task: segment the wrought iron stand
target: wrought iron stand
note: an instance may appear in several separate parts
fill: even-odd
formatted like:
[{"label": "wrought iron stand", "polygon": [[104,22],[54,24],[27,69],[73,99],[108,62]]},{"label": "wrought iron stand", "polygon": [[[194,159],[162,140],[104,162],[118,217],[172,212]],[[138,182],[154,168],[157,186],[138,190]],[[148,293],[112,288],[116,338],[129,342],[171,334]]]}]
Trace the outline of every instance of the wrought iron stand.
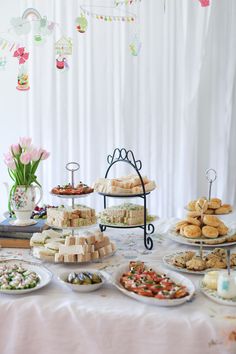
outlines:
[{"label": "wrought iron stand", "polygon": [[[129,226],[125,228],[136,228],[138,227],[144,229],[144,244],[147,249],[150,250],[153,248],[153,241],[150,235],[154,233],[155,229],[154,225],[150,223],[147,223],[146,219],[147,215],[146,206],[146,197],[150,192],[146,194],[143,180],[140,171],[142,167],[142,164],[140,160],[135,160],[134,154],[131,150],[127,150],[124,148],[116,148],[113,153],[113,155],[108,155],[107,160],[109,166],[104,177],[107,178],[109,172],[112,166],[117,163],[122,162],[129,164],[134,169],[138,176],[139,176],[143,192],[141,194],[127,195],[114,195],[102,193],[98,194],[103,195],[104,201],[104,209],[106,209],[107,203],[106,198],[109,197],[124,198],[139,197],[143,199],[144,211],[144,224],[139,226]],[[106,230],[107,227],[122,228],[122,226],[114,226],[99,224],[100,229],[102,232]]]}]

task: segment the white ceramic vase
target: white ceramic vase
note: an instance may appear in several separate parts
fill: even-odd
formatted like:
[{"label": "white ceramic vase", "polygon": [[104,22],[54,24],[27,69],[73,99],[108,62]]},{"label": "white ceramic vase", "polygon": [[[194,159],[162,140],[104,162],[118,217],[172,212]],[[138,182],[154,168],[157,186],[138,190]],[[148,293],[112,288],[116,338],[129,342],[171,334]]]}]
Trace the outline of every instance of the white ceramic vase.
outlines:
[{"label": "white ceramic vase", "polygon": [[[16,221],[13,223],[16,225],[20,225],[24,226],[27,225],[32,224],[32,220],[31,218],[32,212],[37,204],[41,201],[42,197],[42,190],[40,187],[31,185],[32,186],[17,186],[14,192],[12,193],[11,198],[11,207],[14,212],[16,217]],[[36,202],[36,190],[38,190],[39,194],[39,195]]]}]

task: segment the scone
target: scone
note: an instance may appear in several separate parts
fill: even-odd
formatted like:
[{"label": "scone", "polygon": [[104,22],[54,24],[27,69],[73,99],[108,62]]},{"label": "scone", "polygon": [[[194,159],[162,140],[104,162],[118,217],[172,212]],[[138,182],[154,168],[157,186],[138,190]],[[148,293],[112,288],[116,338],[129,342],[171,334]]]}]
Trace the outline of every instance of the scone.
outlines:
[{"label": "scone", "polygon": [[198,199],[195,206],[195,210],[199,212],[205,212],[208,208],[208,203],[207,199],[203,198],[199,198],[201,199]]},{"label": "scone", "polygon": [[178,222],[177,223],[175,226],[175,230],[176,232],[180,231],[181,227],[187,226],[188,224],[189,223],[185,220],[182,220]]},{"label": "scone", "polygon": [[184,230],[184,236],[188,238],[197,238],[201,237],[201,228],[199,226],[195,225],[187,225],[189,226],[185,226],[183,232]]},{"label": "scone", "polygon": [[208,208],[204,213],[207,215],[213,215],[215,212],[215,210]]},{"label": "scone", "polygon": [[223,214],[227,214],[231,212],[232,212],[232,206],[228,204],[226,204],[222,205],[222,206],[215,210],[215,214],[219,215]]},{"label": "scone", "polygon": [[207,261],[206,262],[206,267],[209,268],[214,268],[225,269],[226,267],[226,262],[222,259],[218,257],[214,257],[212,258]]},{"label": "scone", "polygon": [[218,217],[217,217],[213,215],[205,215],[203,218],[203,223],[208,226],[217,227],[219,226],[221,222]]},{"label": "scone", "polygon": [[217,198],[211,198],[209,202],[208,203],[208,207],[212,209],[216,209],[221,207],[222,201],[221,203],[221,199]]},{"label": "scone", "polygon": [[195,208],[196,200],[192,200],[194,201],[190,201],[187,206],[187,210],[191,211],[195,211]]},{"label": "scone", "polygon": [[217,228],[210,226],[205,226],[202,228],[202,232],[203,236],[207,237],[208,238],[217,238],[219,236],[219,232]]},{"label": "scone", "polygon": [[187,217],[191,217],[194,218],[202,216],[201,215],[201,213],[197,211],[188,211],[187,213]]},{"label": "scone", "polygon": [[191,259],[191,260],[186,263],[186,268],[190,270],[201,271],[201,270],[205,270],[206,268],[206,264],[205,260],[198,256],[196,256]]},{"label": "scone", "polygon": [[219,235],[222,236],[227,234],[229,230],[227,226],[222,222],[221,222],[217,229],[218,229]]},{"label": "scone", "polygon": [[184,220],[190,224],[200,226],[201,224],[201,222],[196,218],[194,218],[189,216]]}]

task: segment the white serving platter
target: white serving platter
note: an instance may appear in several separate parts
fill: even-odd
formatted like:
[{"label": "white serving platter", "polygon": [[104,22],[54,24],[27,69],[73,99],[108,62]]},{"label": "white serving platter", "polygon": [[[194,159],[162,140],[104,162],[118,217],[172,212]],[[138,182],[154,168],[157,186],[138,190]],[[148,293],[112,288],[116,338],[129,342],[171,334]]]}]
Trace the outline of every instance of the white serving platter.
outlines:
[{"label": "white serving platter", "polygon": [[168,307],[173,306],[180,305],[189,301],[190,301],[194,294],[195,290],[193,283],[187,278],[177,273],[170,271],[166,271],[165,269],[148,264],[145,264],[149,267],[153,270],[159,273],[164,274],[174,281],[178,284],[184,285],[188,289],[189,295],[179,299],[159,299],[151,297],[142,296],[135,293],[124,288],[120,282],[120,279],[123,273],[127,272],[129,269],[129,264],[124,264],[119,267],[112,277],[112,282],[115,287],[125,295],[133,299],[149,305],[162,306]]},{"label": "white serving platter", "polygon": [[[219,246],[222,247],[236,245],[236,241],[228,242],[227,243],[227,239],[231,237],[235,232],[236,231],[229,231],[227,235],[221,236],[217,238],[198,238],[192,239],[194,238],[188,238],[181,235],[173,230],[169,230],[165,235],[170,239],[178,243],[186,245],[197,246],[199,247],[202,244],[203,247],[214,248]],[[212,243],[212,242],[216,242],[217,243]]]}]

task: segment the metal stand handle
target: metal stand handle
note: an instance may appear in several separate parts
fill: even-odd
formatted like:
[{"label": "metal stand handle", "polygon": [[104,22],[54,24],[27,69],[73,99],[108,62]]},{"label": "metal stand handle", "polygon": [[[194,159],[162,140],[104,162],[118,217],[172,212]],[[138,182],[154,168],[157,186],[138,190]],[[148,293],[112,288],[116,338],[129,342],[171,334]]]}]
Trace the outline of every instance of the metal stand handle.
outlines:
[{"label": "metal stand handle", "polygon": [[209,201],[211,198],[212,183],[216,180],[217,177],[217,174],[215,170],[211,168],[207,170],[206,171],[206,177],[209,183],[208,199]]}]

